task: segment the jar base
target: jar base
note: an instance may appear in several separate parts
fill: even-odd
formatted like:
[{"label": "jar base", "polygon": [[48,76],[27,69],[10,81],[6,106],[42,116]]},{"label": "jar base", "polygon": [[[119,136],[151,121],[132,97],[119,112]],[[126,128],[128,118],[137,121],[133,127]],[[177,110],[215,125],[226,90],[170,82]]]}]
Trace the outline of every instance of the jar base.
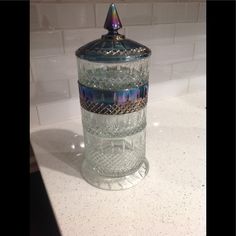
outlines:
[{"label": "jar base", "polygon": [[100,189],[115,191],[116,190],[124,190],[132,187],[139,183],[147,174],[149,170],[149,164],[147,159],[145,158],[139,169],[137,170],[133,173],[126,176],[120,177],[108,177],[99,175],[91,166],[87,161],[85,158],[82,164],[81,171],[81,172],[84,179],[90,184]]}]

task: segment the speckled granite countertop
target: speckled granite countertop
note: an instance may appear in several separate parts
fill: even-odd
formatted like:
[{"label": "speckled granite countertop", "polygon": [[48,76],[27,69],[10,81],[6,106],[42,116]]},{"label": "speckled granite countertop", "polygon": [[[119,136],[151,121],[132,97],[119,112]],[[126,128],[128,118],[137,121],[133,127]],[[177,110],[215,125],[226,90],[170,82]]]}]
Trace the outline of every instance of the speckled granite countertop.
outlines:
[{"label": "speckled granite countertop", "polygon": [[135,187],[122,191],[104,191],[91,186],[82,179],[79,171],[84,146],[82,132],[82,127],[80,119],[50,125],[31,130],[31,142],[54,213],[63,236],[84,236],[93,235],[100,236],[104,235],[121,236],[140,236],[144,235],[153,236],[202,236],[206,235],[205,213],[206,175],[205,169],[206,165],[206,131],[205,92],[200,92],[156,102],[148,101],[146,153],[150,166],[149,174]]}]

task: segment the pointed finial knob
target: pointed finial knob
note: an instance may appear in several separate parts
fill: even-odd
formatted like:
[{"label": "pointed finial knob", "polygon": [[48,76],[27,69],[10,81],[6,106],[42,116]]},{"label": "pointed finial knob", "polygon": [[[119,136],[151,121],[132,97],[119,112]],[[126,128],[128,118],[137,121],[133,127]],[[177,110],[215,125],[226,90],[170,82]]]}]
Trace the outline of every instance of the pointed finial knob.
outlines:
[{"label": "pointed finial knob", "polygon": [[122,28],[122,25],[120,21],[116,7],[114,3],[112,3],[109,8],[106,19],[104,26],[105,30],[106,29],[110,32],[115,32],[119,29]]}]

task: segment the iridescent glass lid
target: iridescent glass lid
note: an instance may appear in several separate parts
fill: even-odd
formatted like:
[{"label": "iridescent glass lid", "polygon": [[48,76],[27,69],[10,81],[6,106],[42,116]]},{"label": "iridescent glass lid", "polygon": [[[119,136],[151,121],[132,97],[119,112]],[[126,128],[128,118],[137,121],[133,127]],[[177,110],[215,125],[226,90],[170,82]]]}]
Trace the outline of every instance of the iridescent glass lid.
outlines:
[{"label": "iridescent glass lid", "polygon": [[132,40],[128,39],[123,35],[118,33],[118,30],[123,27],[119,18],[115,4],[111,4],[109,8],[105,23],[104,28],[108,30],[108,34],[104,35],[99,39],[93,41],[79,48],[76,52],[76,56],[82,59],[94,62],[109,63],[127,62],[134,61],[146,58],[151,55],[151,50],[147,47],[139,43]]}]

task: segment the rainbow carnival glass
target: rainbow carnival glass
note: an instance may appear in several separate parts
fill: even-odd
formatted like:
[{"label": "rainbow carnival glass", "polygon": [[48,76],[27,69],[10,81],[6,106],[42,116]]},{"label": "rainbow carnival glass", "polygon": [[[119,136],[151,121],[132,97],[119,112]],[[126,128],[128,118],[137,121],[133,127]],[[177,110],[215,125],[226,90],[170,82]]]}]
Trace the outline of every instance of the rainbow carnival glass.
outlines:
[{"label": "rainbow carnival glass", "polygon": [[126,189],[133,186],[145,177],[148,172],[149,167],[148,162],[145,156],[146,114],[146,108],[148,96],[149,64],[151,53],[149,48],[130,39],[126,39],[124,35],[119,34],[118,31],[122,26],[115,5],[111,4],[105,21],[104,28],[108,30],[107,34],[101,36],[101,38],[93,41],[79,48],[76,52],[78,67],[78,81],[79,91],[85,147],[85,154],[81,170],[84,179],[95,187],[108,190],[119,190]]}]

